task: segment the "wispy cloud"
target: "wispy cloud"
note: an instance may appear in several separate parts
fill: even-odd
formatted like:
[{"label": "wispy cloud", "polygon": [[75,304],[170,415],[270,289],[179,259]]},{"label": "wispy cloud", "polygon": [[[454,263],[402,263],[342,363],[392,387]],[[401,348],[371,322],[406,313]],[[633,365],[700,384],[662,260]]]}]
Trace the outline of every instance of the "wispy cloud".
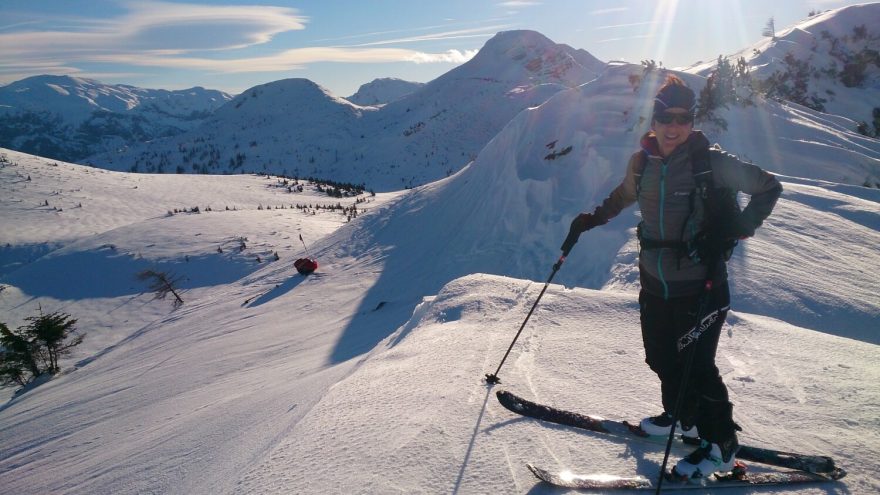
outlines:
[{"label": "wispy cloud", "polygon": [[630,11],[630,7],[619,7],[617,8],[611,8],[594,10],[587,13],[590,15],[603,15],[613,13]]},{"label": "wispy cloud", "polygon": [[641,26],[657,24],[657,21],[646,21],[645,22],[629,23],[612,25],[600,26],[593,29],[599,30],[619,28]]},{"label": "wispy cloud", "polygon": [[595,43],[603,43],[621,41],[627,41],[637,39],[650,39],[656,36],[652,34],[646,35],[639,35],[627,37],[610,38],[599,40]]},{"label": "wispy cloud", "polygon": [[508,1],[503,1],[498,3],[498,5],[507,8],[517,8],[528,7],[540,5],[544,2],[521,0],[510,0]]},{"label": "wispy cloud", "polygon": [[97,56],[96,61],[111,63],[130,62],[134,65],[186,69],[195,69],[219,73],[276,72],[301,68],[310,63],[329,61],[351,63],[375,63],[398,62],[425,63],[450,62],[461,63],[473,57],[477,51],[465,51],[451,50],[441,53],[429,53],[413,50],[397,48],[372,48],[368,49],[325,47],[312,47],[287,50],[270,56],[227,59],[218,59],[191,57],[169,57],[150,55],[142,56],[134,61],[126,60],[126,55],[116,54]]},{"label": "wispy cloud", "polygon": [[32,75],[45,73],[68,74],[79,73],[86,64],[119,64],[119,70],[130,71],[135,67],[148,67],[202,70],[217,73],[266,72],[289,71],[316,62],[369,63],[384,62],[435,63],[461,63],[473,57],[477,50],[452,50],[436,53],[406,48],[392,48],[385,45],[475,37],[488,37],[504,26],[497,25],[396,38],[350,46],[294,48],[260,56],[242,57],[243,49],[268,44],[281,33],[305,29],[310,19],[293,8],[273,6],[239,5],[215,6],[138,0],[124,5],[128,9],[124,14],[107,19],[63,18],[41,20],[38,25],[56,27],[42,30],[34,29],[33,22],[14,23],[0,28],[0,74]]},{"label": "wispy cloud", "polygon": [[[173,53],[185,53],[197,50],[220,50],[237,49],[269,42],[276,35],[288,31],[304,29],[308,19],[290,8],[266,6],[213,6],[146,1],[128,4],[129,10],[125,15],[104,20],[82,19],[69,29],[35,30],[18,30],[0,34],[0,58],[10,57],[21,60],[53,58],[71,60],[88,60],[92,54],[115,53],[134,50]],[[64,24],[71,23],[70,17],[59,20]],[[223,36],[216,35],[222,29]],[[46,19],[50,25],[54,20]]]},{"label": "wispy cloud", "polygon": [[428,34],[424,35],[384,40],[353,45],[361,47],[395,44],[454,39],[482,37],[487,38],[495,35],[497,31],[510,28],[513,25],[496,25],[485,27]]}]

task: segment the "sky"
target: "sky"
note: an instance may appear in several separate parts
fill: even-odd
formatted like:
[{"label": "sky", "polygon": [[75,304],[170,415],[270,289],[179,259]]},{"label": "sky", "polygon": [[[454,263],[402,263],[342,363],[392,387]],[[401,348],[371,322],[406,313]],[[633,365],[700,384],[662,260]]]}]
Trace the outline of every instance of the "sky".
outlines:
[{"label": "sky", "polygon": [[809,13],[865,2],[848,0],[547,0],[522,1],[470,0],[418,1],[410,0],[334,1],[223,0],[210,2],[134,0],[4,0],[0,5],[0,86],[39,74],[71,75],[148,88],[179,89],[200,86],[236,94],[256,85],[287,78],[308,78],[342,97],[355,93],[360,85],[381,77],[393,77],[426,83],[468,60],[498,31],[525,29],[538,31],[555,42],[586,50],[601,60],[657,61],[672,69],[732,53],[760,40],[770,17],[779,31],[807,18]]}]

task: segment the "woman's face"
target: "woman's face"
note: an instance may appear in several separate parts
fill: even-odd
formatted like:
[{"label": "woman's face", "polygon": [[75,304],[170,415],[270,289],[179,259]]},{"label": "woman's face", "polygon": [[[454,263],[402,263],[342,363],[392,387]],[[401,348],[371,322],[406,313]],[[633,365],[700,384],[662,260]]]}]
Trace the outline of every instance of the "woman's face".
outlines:
[{"label": "woman's face", "polygon": [[652,123],[652,129],[655,133],[660,150],[661,156],[668,157],[679,145],[684,143],[688,138],[693,128],[693,114],[689,111],[683,108],[669,108],[663,112],[654,116]]}]

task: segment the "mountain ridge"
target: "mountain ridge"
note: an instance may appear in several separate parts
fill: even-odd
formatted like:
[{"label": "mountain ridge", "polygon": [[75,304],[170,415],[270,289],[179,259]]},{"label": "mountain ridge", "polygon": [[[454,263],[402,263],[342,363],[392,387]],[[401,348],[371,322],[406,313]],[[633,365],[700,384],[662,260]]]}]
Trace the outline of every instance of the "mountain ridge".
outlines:
[{"label": "mountain ridge", "polygon": [[590,58],[591,67],[584,67],[578,60],[589,60],[586,55],[556,44],[536,31],[510,31],[495,35],[474,58],[402,97],[380,107],[361,107],[323,91],[309,97],[322,102],[316,115],[307,111],[315,102],[297,99],[290,93],[265,106],[272,112],[288,107],[289,115],[273,120],[264,115],[239,112],[250,94],[266,90],[280,96],[280,87],[289,83],[276,81],[250,89],[217,111],[208,124],[178,136],[90,157],[87,162],[107,169],[147,172],[181,172],[234,173],[248,171],[302,177],[331,178],[336,181],[364,184],[379,191],[397,190],[428,183],[451,174],[465,166],[494,135],[521,110],[541,104],[551,95],[595,78],[605,64]]}]

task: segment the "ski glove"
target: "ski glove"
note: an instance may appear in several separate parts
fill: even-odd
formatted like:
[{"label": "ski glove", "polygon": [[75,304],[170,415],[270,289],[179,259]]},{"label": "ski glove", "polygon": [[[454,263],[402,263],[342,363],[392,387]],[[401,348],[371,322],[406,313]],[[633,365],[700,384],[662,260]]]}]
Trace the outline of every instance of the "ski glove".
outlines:
[{"label": "ski glove", "polygon": [[607,220],[603,220],[592,213],[581,213],[575,217],[571,223],[569,233],[562,246],[561,245],[561,250],[567,255],[578,240],[581,233],[603,224],[607,223]]},{"label": "ski glove", "polygon": [[742,215],[740,215],[721,228],[721,237],[724,239],[731,239],[742,240],[754,236],[756,228]]}]

